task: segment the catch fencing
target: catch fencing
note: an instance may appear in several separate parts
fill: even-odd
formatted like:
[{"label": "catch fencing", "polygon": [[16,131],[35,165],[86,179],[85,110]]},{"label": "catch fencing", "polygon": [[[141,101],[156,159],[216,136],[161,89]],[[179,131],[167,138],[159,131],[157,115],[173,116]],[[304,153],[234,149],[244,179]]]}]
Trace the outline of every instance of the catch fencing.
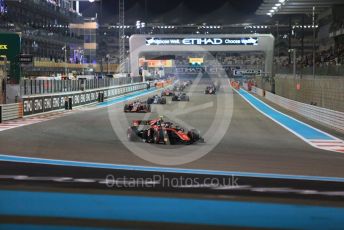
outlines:
[{"label": "catch fencing", "polygon": [[119,78],[92,79],[67,80],[21,80],[20,85],[20,91],[22,96],[35,95],[49,94],[56,93],[63,93],[70,92],[83,91],[101,88],[116,86],[142,82],[142,77],[121,77]]},{"label": "catch fencing", "polygon": [[308,104],[288,99],[264,90],[254,87],[251,91],[261,96],[265,96],[266,99],[284,108],[294,112],[316,122],[323,124],[329,127],[344,133],[344,112],[341,112],[328,109]]}]

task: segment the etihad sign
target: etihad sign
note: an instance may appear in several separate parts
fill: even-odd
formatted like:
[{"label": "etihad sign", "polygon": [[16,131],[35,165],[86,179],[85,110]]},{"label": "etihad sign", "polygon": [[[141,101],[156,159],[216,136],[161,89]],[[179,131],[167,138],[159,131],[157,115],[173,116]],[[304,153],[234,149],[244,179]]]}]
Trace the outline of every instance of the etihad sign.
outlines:
[{"label": "etihad sign", "polygon": [[258,45],[258,38],[246,37],[248,38],[157,38],[151,37],[153,38],[147,38],[146,41],[146,45]]},{"label": "etihad sign", "polygon": [[7,50],[8,49],[8,45],[2,44],[0,44],[0,50]]},{"label": "etihad sign", "polygon": [[219,45],[223,44],[223,40],[220,38],[186,38],[182,40],[182,43],[185,45]]}]

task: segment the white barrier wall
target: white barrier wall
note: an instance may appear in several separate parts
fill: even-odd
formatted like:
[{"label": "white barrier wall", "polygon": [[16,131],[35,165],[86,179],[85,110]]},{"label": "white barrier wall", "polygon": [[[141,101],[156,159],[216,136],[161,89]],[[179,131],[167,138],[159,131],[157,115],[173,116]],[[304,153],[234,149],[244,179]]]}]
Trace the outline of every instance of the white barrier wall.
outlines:
[{"label": "white barrier wall", "polygon": [[264,97],[264,90],[261,89],[253,86],[251,91],[256,94],[260,96]]},{"label": "white barrier wall", "polygon": [[22,96],[23,104],[23,112],[24,116],[46,112],[50,111],[55,110],[63,109],[65,105],[65,100],[71,98],[73,106],[78,106],[93,103],[99,101],[99,95],[103,94],[105,99],[126,94],[137,91],[147,89],[148,82],[144,82],[124,85],[100,88],[91,90],[72,92],[49,94],[30,96]]},{"label": "white barrier wall", "polygon": [[23,117],[23,110],[22,103],[14,103],[12,104],[0,104],[0,122],[19,118]]},{"label": "white barrier wall", "polygon": [[[294,112],[303,116],[309,119],[320,123],[324,125],[337,130],[344,133],[344,112],[340,112],[328,109],[307,104],[288,99],[269,92],[265,90],[265,98],[270,101],[284,108]],[[251,91],[257,94],[261,96],[264,94],[263,90],[256,87]]]}]

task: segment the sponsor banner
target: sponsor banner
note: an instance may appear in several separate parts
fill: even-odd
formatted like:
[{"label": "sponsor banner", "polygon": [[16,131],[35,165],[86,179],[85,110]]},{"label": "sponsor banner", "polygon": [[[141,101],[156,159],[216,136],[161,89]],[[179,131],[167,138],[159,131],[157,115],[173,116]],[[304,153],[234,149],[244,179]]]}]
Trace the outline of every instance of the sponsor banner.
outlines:
[{"label": "sponsor banner", "polygon": [[144,58],[140,58],[139,61],[139,66],[144,66],[146,62],[148,68],[152,68],[167,67],[172,67],[173,63],[172,60],[145,60]]},{"label": "sponsor banner", "polygon": [[256,76],[260,76],[262,71],[261,70],[247,69],[236,69],[234,70],[233,71],[233,75],[236,76],[249,76],[253,75]]},{"label": "sponsor banner", "polygon": [[240,45],[238,46],[247,45],[258,45],[258,38],[256,37],[251,37],[233,38],[229,38],[213,37],[215,38],[208,37],[200,38],[202,37],[194,38],[190,37],[184,38],[169,38],[149,37],[151,38],[146,38],[146,45]]},{"label": "sponsor banner", "polygon": [[44,102],[43,106],[44,112],[51,111],[52,109],[52,97],[46,97],[48,98],[43,98],[43,104]]},{"label": "sponsor banner", "polygon": [[23,102],[23,113],[24,117],[25,115],[29,115],[33,113],[33,101],[29,99],[24,99]]},{"label": "sponsor banner", "polygon": [[201,73],[205,72],[211,74],[221,73],[231,71],[231,68],[229,67],[176,67],[178,68],[174,68],[172,71],[177,74],[179,73],[186,74],[194,74]]},{"label": "sponsor banner", "polygon": [[189,58],[189,63],[194,64],[203,64],[204,60],[204,58]]},{"label": "sponsor banner", "polygon": [[44,106],[43,108],[44,104],[43,105],[44,98],[42,97],[38,97],[40,98],[34,98],[33,101],[33,113],[36,114],[34,113],[39,113],[44,112]]},{"label": "sponsor banner", "polygon": [[72,101],[73,105],[72,103],[73,106],[77,106],[81,104],[82,104],[81,101],[81,95],[80,94],[76,94],[71,97],[73,97]]},{"label": "sponsor banner", "polygon": [[146,60],[147,62],[147,66],[152,68],[165,67],[172,67],[172,60]]}]

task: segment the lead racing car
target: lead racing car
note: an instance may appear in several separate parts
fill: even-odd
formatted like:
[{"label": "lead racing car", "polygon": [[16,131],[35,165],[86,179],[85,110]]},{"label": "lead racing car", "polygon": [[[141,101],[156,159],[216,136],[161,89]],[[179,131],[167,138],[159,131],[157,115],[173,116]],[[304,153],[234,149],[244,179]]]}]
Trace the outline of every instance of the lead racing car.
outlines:
[{"label": "lead racing car", "polygon": [[151,108],[150,105],[144,102],[139,101],[135,101],[135,102],[127,104],[124,105],[124,112],[127,113],[146,113],[151,112]]},{"label": "lead racing car", "polygon": [[195,129],[185,130],[185,129],[173,124],[172,122],[164,121],[161,117],[160,119],[148,120],[134,120],[131,125],[127,131],[127,136],[129,141],[139,141],[147,143],[158,144],[169,144],[173,145],[178,144],[192,144],[197,142],[204,143],[204,139],[200,135],[199,131]]}]

